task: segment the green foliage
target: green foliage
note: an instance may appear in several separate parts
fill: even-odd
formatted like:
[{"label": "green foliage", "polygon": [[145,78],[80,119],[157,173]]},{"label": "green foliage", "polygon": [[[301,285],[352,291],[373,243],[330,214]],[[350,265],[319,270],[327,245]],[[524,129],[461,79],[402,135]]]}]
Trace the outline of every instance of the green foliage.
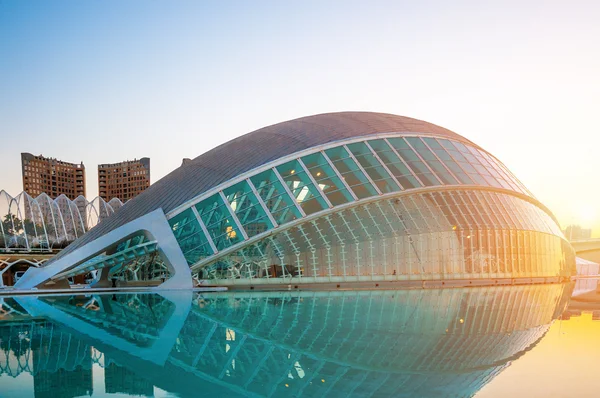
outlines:
[{"label": "green foliage", "polygon": [[5,234],[16,235],[20,234],[23,230],[23,223],[16,215],[12,214],[7,214],[4,218],[2,222],[2,228]]}]

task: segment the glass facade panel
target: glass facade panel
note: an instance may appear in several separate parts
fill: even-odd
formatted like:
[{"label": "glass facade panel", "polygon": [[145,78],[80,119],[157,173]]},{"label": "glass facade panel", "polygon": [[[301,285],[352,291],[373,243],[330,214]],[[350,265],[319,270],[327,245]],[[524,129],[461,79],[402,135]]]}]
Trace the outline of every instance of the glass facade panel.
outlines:
[{"label": "glass facade panel", "polygon": [[[357,197],[359,199],[376,196],[377,192],[373,186],[354,160],[350,156],[347,150],[342,146],[326,150],[325,152],[341,175]],[[377,184],[381,191],[385,193],[394,191],[399,189],[396,184],[392,185],[387,184],[385,180],[381,180],[379,183],[374,181]]]},{"label": "glass facade panel", "polygon": [[482,151],[479,151],[482,157],[498,172],[500,181],[503,185],[507,184],[510,187],[506,189],[511,189],[532,196],[530,192],[526,188],[497,160],[488,154]]},{"label": "glass facade panel", "polygon": [[406,189],[417,188],[422,187],[422,184],[417,180],[412,172],[387,143],[385,140],[380,139],[378,140],[374,140],[368,141],[369,144],[386,165],[405,190]]},{"label": "glass facade panel", "polygon": [[473,179],[468,175],[452,157],[442,146],[436,139],[432,138],[422,138],[433,151],[437,156],[452,172],[456,177],[462,184],[474,184]]},{"label": "glass facade panel", "polygon": [[302,157],[302,161],[323,192],[327,197],[333,206],[339,205],[353,201],[353,197],[327,161],[324,155],[318,152]]},{"label": "glass facade panel", "polygon": [[420,138],[416,137],[407,137],[406,140],[429,166],[435,173],[440,180],[446,185],[454,185],[458,183],[456,179],[444,166],[438,159],[434,154],[425,144]]},{"label": "glass facade panel", "polygon": [[465,159],[470,163],[472,167],[476,169],[479,175],[486,181],[486,185],[495,187],[499,188],[503,187],[501,183],[493,176],[492,169],[488,164],[486,168],[487,162],[483,161],[482,157],[480,156],[478,151],[471,147],[468,147],[461,143],[453,141],[452,143],[458,150]]},{"label": "glass facade panel", "polygon": [[[536,215],[537,207],[531,203],[513,196],[495,192],[455,191],[429,192],[380,201],[338,211],[307,223],[295,226],[282,233],[273,235],[215,263],[215,268],[210,268],[216,279],[239,279],[241,274],[251,278],[266,278],[291,277],[298,281],[309,277],[308,282],[395,280],[450,279],[472,278],[554,276],[571,274],[575,255],[561,237],[552,233],[549,228],[537,229],[540,218],[552,223],[550,216],[542,211]],[[508,213],[519,215],[519,220]]]},{"label": "glass facade panel", "polygon": [[[471,184],[505,188],[519,192],[526,192],[520,183],[494,158],[482,150],[456,141],[427,137],[392,137],[342,145],[304,156],[275,167],[281,180],[274,169],[267,170],[249,178],[264,204],[262,205],[246,180],[224,189],[223,194],[242,227],[242,232],[218,194],[199,203],[196,207],[218,252],[242,241],[245,235],[251,237],[272,229],[274,225],[265,208],[279,226],[303,217],[301,210],[307,215],[354,201],[376,196],[380,192],[384,194],[425,186]],[[409,262],[412,272],[422,266],[418,257],[441,255],[434,243],[416,237],[436,229],[457,233],[461,244],[467,244],[472,256],[481,256],[477,251],[502,253],[504,249],[507,254],[502,260],[486,260],[485,266],[470,265],[461,272],[471,272],[479,268],[494,272],[509,269],[516,261],[522,268],[517,272],[524,272],[537,262],[522,263],[519,258],[528,254],[519,252],[519,234],[510,235],[512,230],[535,231],[561,236],[561,232],[554,221],[542,210],[534,205],[509,195],[500,196],[478,191],[460,193],[449,191],[403,200],[397,200],[392,208],[395,216],[391,221],[385,218],[390,213],[381,211],[381,205],[366,210],[366,219],[356,216],[356,208],[341,219],[347,234],[354,235],[354,241],[386,239],[390,231],[383,231],[391,225],[399,224],[408,237],[407,245],[415,248]],[[197,222],[185,211],[169,221],[189,263],[193,264],[212,254],[209,242]],[[301,229],[300,235],[313,227],[320,244],[313,239],[312,245],[327,247],[328,233],[333,232],[339,242],[340,231],[332,231],[321,222]],[[347,253],[347,259],[358,262],[354,274],[362,276],[367,268],[360,268],[365,255],[363,247],[360,252]],[[522,242],[537,242],[535,236],[523,235]],[[506,230],[507,235],[495,235],[491,231]],[[286,236],[290,243],[295,241],[290,232]],[[507,247],[501,245],[504,238],[511,244]],[[321,259],[329,263],[330,259],[325,255]],[[374,222],[378,217],[386,223]],[[269,252],[267,245],[260,249]]]},{"label": "glass facade panel", "polygon": [[219,251],[229,247],[239,242],[243,241],[243,236],[240,232],[227,207],[219,194],[215,194],[201,202],[195,206],[211,237],[216,247]]},{"label": "glass facade panel", "polygon": [[200,259],[208,257],[214,253],[195,216],[191,208],[181,213],[169,220],[169,223],[184,255],[189,266],[199,261]]},{"label": "glass facade panel", "polygon": [[388,142],[395,148],[398,153],[419,179],[426,186],[431,186],[440,185],[441,183],[436,176],[432,174],[428,167],[424,164],[403,138],[389,138]]},{"label": "glass facade panel", "polygon": [[293,160],[282,165],[275,167],[280,174],[297,201],[303,210],[307,215],[326,209],[328,205],[312,182],[308,175],[304,171],[303,167],[297,160]]},{"label": "glass facade panel", "polygon": [[272,169],[263,172],[250,178],[261,198],[277,223],[280,225],[290,222],[301,217],[300,211],[297,208],[293,200],[287,193],[283,185],[279,180]]},{"label": "glass facade panel", "polygon": [[469,178],[473,180],[474,183],[479,185],[501,187],[500,183],[492,177],[490,173],[481,165],[465,146],[459,143],[442,139],[437,139],[437,140],[452,158],[460,167],[460,168],[466,172]]},{"label": "glass facade panel", "polygon": [[373,154],[367,145],[362,142],[354,143],[347,146],[357,160],[365,171],[382,192],[385,193],[396,191],[400,189],[393,179],[379,161]]},{"label": "glass facade panel", "polygon": [[247,181],[242,181],[228,188],[223,191],[231,207],[238,218],[248,237],[251,237],[267,231],[274,227],[260,203],[252,191]]}]

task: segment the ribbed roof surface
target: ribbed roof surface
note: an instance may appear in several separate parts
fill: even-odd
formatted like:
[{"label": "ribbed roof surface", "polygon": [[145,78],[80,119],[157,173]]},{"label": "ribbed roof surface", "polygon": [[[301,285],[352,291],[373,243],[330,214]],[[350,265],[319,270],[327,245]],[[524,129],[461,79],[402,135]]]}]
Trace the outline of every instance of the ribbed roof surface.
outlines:
[{"label": "ribbed roof surface", "polygon": [[265,127],[232,140],[209,151],[186,163],[152,185],[144,192],[128,202],[120,210],[74,242],[57,257],[72,251],[118,227],[159,208],[166,213],[189,200],[243,173],[287,155],[313,147],[341,140],[373,134],[395,132],[407,132],[440,135],[474,144],[454,132],[433,124],[412,118],[389,114],[366,112],[339,112],[304,117]]}]

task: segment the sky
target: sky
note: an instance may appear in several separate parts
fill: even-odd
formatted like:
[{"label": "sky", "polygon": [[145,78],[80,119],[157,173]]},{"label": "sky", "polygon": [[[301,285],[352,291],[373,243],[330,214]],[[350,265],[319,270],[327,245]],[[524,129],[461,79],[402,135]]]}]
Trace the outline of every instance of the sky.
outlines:
[{"label": "sky", "polygon": [[600,186],[597,175],[600,132],[600,1],[459,1],[270,1],[0,0],[0,188],[15,196],[22,190],[20,152],[28,152],[86,165],[88,197],[97,196],[97,165],[150,156],[152,183],[179,166],[183,158],[193,158],[230,139],[271,124],[308,115],[336,111],[376,111],[409,116],[446,127],[470,139],[498,157],[557,216],[562,226],[574,223],[593,228],[593,236],[600,236]]}]

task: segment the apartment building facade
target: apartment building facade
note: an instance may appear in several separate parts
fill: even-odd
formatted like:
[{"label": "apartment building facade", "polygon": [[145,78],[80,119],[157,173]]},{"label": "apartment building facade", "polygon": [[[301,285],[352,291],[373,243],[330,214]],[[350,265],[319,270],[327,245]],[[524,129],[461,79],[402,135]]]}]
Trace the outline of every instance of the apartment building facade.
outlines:
[{"label": "apartment building facade", "polygon": [[125,161],[119,163],[98,165],[98,188],[99,196],[107,202],[114,198],[118,198],[124,203],[138,195],[150,186],[150,159],[146,157],[143,158]]},{"label": "apartment building facade", "polygon": [[22,167],[23,190],[33,197],[46,193],[52,200],[63,194],[72,200],[81,195],[86,196],[86,178],[85,167],[82,161],[80,164],[66,162],[55,158],[48,158],[41,155],[34,155],[30,153],[21,153]]}]

